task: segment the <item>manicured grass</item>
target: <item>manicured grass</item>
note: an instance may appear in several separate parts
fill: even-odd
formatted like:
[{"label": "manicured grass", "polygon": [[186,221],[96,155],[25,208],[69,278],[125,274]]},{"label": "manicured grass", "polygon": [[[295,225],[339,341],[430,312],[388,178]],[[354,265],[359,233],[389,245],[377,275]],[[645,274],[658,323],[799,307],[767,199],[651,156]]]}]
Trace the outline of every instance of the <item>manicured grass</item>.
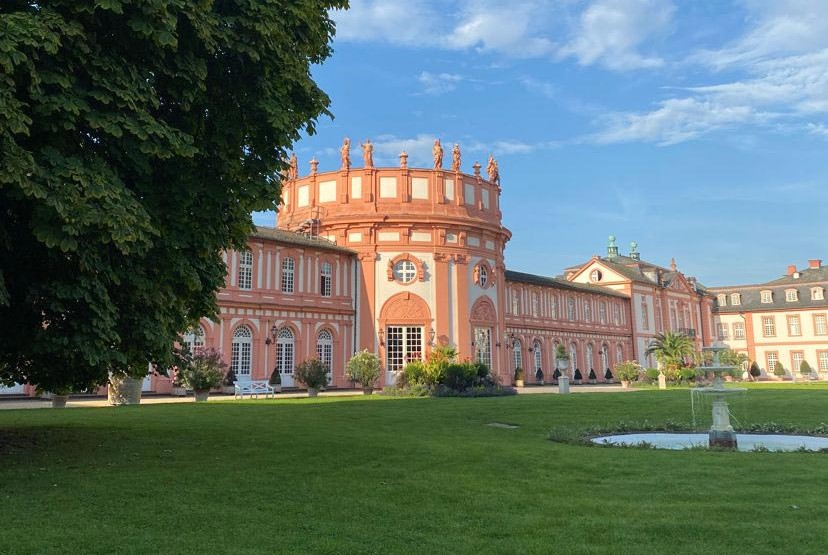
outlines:
[{"label": "manicured grass", "polygon": [[[558,396],[538,395],[480,399],[393,399],[356,397],[309,400],[223,402],[102,409],[0,411],[0,475],[3,524],[0,533],[0,553],[509,553],[825,553],[828,534],[828,455],[819,453],[744,453],[597,448],[548,442],[548,430],[563,423],[578,427],[637,421],[691,420],[687,390]],[[771,421],[809,427],[828,421],[828,388],[821,385],[752,387],[747,399],[750,423]],[[485,426],[492,422],[518,424],[514,430]]]}]

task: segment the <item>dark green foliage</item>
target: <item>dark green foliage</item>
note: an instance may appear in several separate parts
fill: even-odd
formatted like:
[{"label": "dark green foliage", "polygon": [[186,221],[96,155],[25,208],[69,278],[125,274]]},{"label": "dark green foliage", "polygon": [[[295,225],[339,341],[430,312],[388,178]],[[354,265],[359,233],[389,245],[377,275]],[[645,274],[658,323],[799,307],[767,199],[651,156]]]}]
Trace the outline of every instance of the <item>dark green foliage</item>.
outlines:
[{"label": "dark green foliage", "polygon": [[591,380],[595,380],[597,379],[595,371],[591,368],[588,375],[588,379]]},{"label": "dark green foliage", "polygon": [[318,116],[326,114],[329,100],[310,78],[310,68],[331,54],[329,43],[334,29],[327,10],[345,5],[345,0],[308,0],[300,3],[239,1],[205,2],[194,0],[46,0],[42,1],[6,0],[0,4],[0,337],[0,382],[30,382],[52,390],[68,387],[77,390],[105,382],[109,370],[141,377],[151,361],[162,371],[178,361],[172,347],[177,335],[203,316],[216,315],[215,292],[225,281],[221,250],[242,247],[252,228],[250,211],[276,209],[284,155],[303,130],[312,134]]},{"label": "dark green foliage", "polygon": [[614,377],[610,369],[608,368],[607,368],[604,375],[605,380],[610,380],[614,379]]},{"label": "dark green foliage", "polygon": [[800,365],[800,373],[803,375],[811,375],[813,371],[809,363],[805,360],[804,359]]},{"label": "dark green foliage", "polygon": [[524,370],[519,367],[515,369],[514,375],[514,379],[517,380],[523,380],[524,378]]},{"label": "dark green foliage", "polygon": [[786,372],[781,362],[777,361],[774,366],[773,371],[774,375],[778,377],[782,377],[786,375]]},{"label": "dark green foliage", "polygon": [[553,380],[557,381],[560,376],[562,375],[560,371],[556,368],[553,373],[552,376]]},{"label": "dark green foliage", "polygon": [[233,386],[237,378],[233,369],[231,367],[227,372],[223,381],[224,385],[229,387]]},{"label": "dark green foliage", "polygon": [[574,372],[574,380],[583,380],[582,375],[580,370],[576,368]]},{"label": "dark green foliage", "polygon": [[543,382],[544,380],[544,374],[542,370],[543,369],[538,368],[535,373],[535,378],[537,382]]},{"label": "dark green foliage", "polygon": [[657,382],[660,371],[656,368],[647,368],[644,373],[647,380],[651,383]]},{"label": "dark green foliage", "polygon": [[227,369],[227,365],[223,360],[220,352],[213,349],[202,349],[193,355],[188,362],[181,369],[180,379],[183,385],[188,389],[199,391],[208,390],[221,384]]},{"label": "dark green foliage", "polygon": [[274,367],[274,369],[271,374],[268,381],[269,385],[281,385],[282,381],[281,380],[281,374],[278,367]]},{"label": "dark green foliage", "polygon": [[297,365],[294,371],[294,376],[295,380],[304,385],[310,389],[320,389],[328,384],[328,370],[325,364],[317,357],[312,357]]},{"label": "dark green foliage", "polygon": [[754,377],[759,377],[761,374],[761,370],[757,362],[753,361],[750,366],[749,369],[749,374]]},{"label": "dark green foliage", "polygon": [[451,363],[445,369],[444,376],[440,383],[451,389],[462,391],[474,384],[478,377],[476,365],[468,363]]}]

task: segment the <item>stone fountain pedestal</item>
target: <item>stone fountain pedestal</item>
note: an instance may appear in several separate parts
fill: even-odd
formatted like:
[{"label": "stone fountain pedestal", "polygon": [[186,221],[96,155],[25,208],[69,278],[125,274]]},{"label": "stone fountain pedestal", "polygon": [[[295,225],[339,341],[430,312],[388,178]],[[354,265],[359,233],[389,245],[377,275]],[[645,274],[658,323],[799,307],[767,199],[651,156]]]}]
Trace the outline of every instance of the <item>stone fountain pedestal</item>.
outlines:
[{"label": "stone fountain pedestal", "polygon": [[709,431],[709,447],[733,449],[737,449],[737,439],[733,428],[730,423],[728,404],[722,397],[717,397],[712,402],[712,411],[713,423]]},{"label": "stone fountain pedestal", "polygon": [[726,397],[742,390],[731,388],[725,388],[722,377],[724,373],[736,369],[732,367],[721,366],[719,357],[720,353],[726,350],[727,346],[721,343],[717,343],[708,347],[704,347],[703,351],[711,352],[713,356],[712,366],[698,366],[696,371],[704,373],[712,373],[714,377],[710,386],[696,389],[696,394],[710,395],[712,408],[712,425],[708,433],[708,447],[731,449],[737,449],[737,438],[730,421],[730,414]]}]

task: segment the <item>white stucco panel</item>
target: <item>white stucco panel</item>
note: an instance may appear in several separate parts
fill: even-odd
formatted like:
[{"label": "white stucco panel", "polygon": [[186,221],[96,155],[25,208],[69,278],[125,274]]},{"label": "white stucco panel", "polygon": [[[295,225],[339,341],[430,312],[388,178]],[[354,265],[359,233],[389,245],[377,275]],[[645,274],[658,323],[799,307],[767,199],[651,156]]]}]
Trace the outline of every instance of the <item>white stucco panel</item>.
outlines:
[{"label": "white stucco panel", "polygon": [[428,190],[428,179],[420,177],[412,177],[412,199],[429,199]]},{"label": "white stucco panel", "polygon": [[361,198],[362,186],[362,176],[356,177],[351,177],[351,197],[355,199]]},{"label": "white stucco panel", "polygon": [[320,203],[329,202],[334,202],[337,200],[336,195],[336,181],[325,181],[319,183],[319,193],[318,198]]},{"label": "white stucco panel", "polygon": [[380,198],[396,198],[397,194],[397,181],[396,177],[380,177]]},{"label": "white stucco panel", "polygon": [[298,188],[297,193],[297,205],[300,207],[307,206],[309,203],[309,185],[303,185]]}]

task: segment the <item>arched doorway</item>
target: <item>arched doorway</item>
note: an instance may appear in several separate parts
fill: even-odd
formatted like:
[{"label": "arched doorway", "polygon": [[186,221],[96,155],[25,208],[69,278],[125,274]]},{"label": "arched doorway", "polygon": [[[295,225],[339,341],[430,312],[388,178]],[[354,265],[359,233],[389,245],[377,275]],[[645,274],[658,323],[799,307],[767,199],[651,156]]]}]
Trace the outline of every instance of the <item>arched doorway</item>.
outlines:
[{"label": "arched doorway", "polygon": [[492,339],[497,325],[497,313],[493,302],[486,296],[482,296],[476,300],[471,310],[469,320],[473,335],[472,334],[475,361],[486,365],[490,370],[492,374],[496,374],[498,369],[493,366]]},{"label": "arched doorway", "polygon": [[394,295],[388,299],[381,309],[377,328],[386,370],[384,384],[393,385],[396,381],[397,376],[407,363],[416,360],[423,360],[429,347],[426,340],[432,330],[432,321],[430,309],[427,304],[420,296],[407,292]]}]

